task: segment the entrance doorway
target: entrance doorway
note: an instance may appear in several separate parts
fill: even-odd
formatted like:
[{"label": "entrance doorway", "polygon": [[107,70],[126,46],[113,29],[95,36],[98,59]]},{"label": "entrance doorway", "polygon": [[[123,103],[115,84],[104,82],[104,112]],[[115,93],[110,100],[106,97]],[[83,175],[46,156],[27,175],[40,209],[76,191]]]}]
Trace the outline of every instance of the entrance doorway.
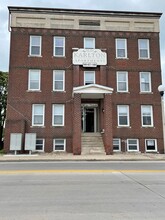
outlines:
[{"label": "entrance doorway", "polygon": [[97,104],[84,104],[86,105],[82,105],[82,131],[85,132],[97,132],[98,130],[98,108]]}]

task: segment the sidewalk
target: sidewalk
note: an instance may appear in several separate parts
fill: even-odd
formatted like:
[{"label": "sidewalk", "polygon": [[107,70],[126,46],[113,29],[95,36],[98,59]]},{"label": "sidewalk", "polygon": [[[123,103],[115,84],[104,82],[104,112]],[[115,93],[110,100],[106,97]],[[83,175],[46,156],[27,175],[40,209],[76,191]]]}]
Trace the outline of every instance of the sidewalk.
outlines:
[{"label": "sidewalk", "polygon": [[3,161],[165,161],[165,154],[149,153],[115,153],[112,155],[93,154],[87,155],[74,155],[70,153],[38,153],[34,154],[13,155],[15,154],[0,155],[0,162]]}]

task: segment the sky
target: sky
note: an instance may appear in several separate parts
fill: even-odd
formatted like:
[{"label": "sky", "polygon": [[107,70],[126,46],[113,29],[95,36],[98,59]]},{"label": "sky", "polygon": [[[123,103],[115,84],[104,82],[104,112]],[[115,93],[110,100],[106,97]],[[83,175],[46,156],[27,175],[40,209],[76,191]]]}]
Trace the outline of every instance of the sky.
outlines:
[{"label": "sky", "polygon": [[0,71],[8,72],[9,68],[9,59],[10,37],[10,33],[8,30],[8,10],[7,6],[21,6],[32,7],[57,8],[80,9],[106,10],[115,11],[124,11],[145,12],[157,12],[164,13],[160,19],[160,47],[161,57],[162,79],[164,85],[165,83],[165,1],[163,0],[106,0],[51,0],[23,0],[25,1],[19,0],[0,0]]}]

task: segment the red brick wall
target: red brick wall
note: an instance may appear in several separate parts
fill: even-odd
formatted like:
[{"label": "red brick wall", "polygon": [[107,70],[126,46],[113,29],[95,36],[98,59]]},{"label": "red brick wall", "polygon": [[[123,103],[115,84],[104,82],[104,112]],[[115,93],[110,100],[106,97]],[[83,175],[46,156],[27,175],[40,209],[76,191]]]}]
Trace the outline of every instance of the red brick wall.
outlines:
[{"label": "red brick wall", "polygon": [[[26,124],[26,132],[36,132],[38,137],[46,138],[45,146],[45,150],[50,153],[53,149],[53,138],[67,138],[67,152],[73,152],[73,121],[71,116],[74,115],[73,110],[73,101],[72,92],[73,86],[84,85],[83,75],[85,70],[96,70],[96,83],[111,87],[115,90],[112,95],[113,121],[113,137],[120,137],[121,139],[132,138],[138,138],[140,141],[141,151],[144,151],[144,138],[154,138],[158,139],[159,152],[163,153],[163,147],[160,96],[156,88],[161,84],[160,52],[159,49],[159,33],[140,33],[101,31],[65,30],[18,28],[13,28],[11,34],[10,68],[9,81],[9,90],[8,101],[7,120],[25,120]],[[72,47],[83,48],[83,37],[96,37],[96,48],[101,48],[106,49],[107,55],[107,66],[92,68],[85,68],[72,65]],[[40,103],[45,104],[45,128],[40,128],[31,127],[32,104],[37,104]],[[131,128],[117,128],[117,104],[128,104],[130,107],[130,118]],[[141,128],[141,121],[140,108],[141,104],[149,104],[153,105],[154,117],[154,128]],[[34,68],[41,69],[41,92],[27,92],[28,86],[28,70]],[[65,126],[57,128],[52,127],[52,104],[59,103],[65,105]],[[60,93],[52,92],[53,74],[54,69],[65,69],[65,82],[66,92]],[[123,70],[128,71],[129,83],[129,93],[123,94],[116,92],[116,71]],[[29,57],[29,43],[30,35],[42,35],[42,57]],[[66,36],[66,57],[62,58],[53,57],[53,36]],[[152,94],[140,94],[139,71],[150,71],[152,79]],[[128,54],[128,59],[120,60],[115,58],[115,38],[127,38]],[[150,40],[150,48],[151,60],[138,60],[138,38],[146,38]],[[7,152],[9,148],[9,140],[10,126],[6,126],[5,149]],[[103,126],[101,118],[100,128]]]}]

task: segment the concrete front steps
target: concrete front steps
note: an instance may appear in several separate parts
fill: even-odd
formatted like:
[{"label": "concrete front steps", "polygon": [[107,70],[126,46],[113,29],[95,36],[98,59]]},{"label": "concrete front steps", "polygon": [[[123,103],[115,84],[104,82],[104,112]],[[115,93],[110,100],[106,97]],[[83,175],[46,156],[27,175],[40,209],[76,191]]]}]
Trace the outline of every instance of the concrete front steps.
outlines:
[{"label": "concrete front steps", "polygon": [[105,151],[103,142],[101,134],[99,132],[97,133],[82,133],[81,138],[81,150],[82,148],[81,154],[101,154],[105,155]]}]

